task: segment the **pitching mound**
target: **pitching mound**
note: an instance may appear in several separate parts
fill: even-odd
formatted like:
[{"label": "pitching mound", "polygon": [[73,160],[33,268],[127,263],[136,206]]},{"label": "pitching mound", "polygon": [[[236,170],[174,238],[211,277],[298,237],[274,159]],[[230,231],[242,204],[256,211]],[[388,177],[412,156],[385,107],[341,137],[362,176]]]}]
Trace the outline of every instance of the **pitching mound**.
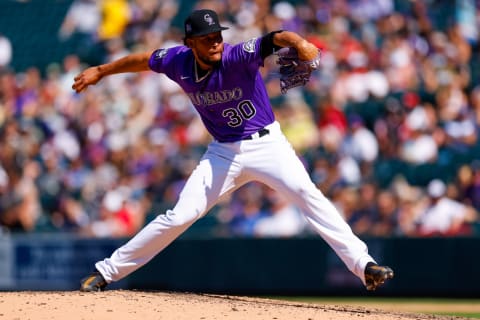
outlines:
[{"label": "pitching mound", "polygon": [[203,294],[153,292],[116,290],[97,293],[63,292],[0,292],[0,320],[4,319],[23,320],[32,319],[75,320],[79,319],[92,320],[156,319],[189,320],[204,319],[263,320],[267,319],[288,320],[316,320],[331,319],[340,320],[361,319],[365,320],[438,319],[446,320],[454,318],[437,316],[388,312],[376,309],[369,309],[360,307],[323,305],[244,297]]}]

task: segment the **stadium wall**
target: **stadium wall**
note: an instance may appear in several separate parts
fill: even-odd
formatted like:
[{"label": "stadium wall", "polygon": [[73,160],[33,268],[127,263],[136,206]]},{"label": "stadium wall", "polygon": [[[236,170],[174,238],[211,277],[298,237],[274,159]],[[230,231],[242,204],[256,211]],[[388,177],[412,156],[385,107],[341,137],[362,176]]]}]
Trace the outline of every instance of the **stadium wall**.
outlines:
[{"label": "stadium wall", "polygon": [[[258,295],[327,295],[350,296],[360,295],[401,296],[480,297],[480,279],[477,275],[480,263],[480,257],[474,254],[480,245],[480,238],[374,238],[364,239],[369,246],[371,254],[380,262],[392,266],[396,273],[395,278],[375,293],[366,292],[359,280],[350,273],[330,248],[319,238],[269,239],[209,238],[202,239],[180,238],[146,265],[129,276],[108,288],[115,289],[134,289]],[[92,271],[94,262],[110,255],[125,239],[84,239],[68,235],[22,236],[7,236],[0,239],[0,290],[77,290],[80,278]]]}]

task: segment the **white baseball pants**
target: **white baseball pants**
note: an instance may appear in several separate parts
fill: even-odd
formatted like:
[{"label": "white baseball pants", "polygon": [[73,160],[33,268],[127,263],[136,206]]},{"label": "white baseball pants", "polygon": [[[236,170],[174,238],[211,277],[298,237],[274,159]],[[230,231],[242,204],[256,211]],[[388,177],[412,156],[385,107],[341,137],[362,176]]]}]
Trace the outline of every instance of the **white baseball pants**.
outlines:
[{"label": "white baseball pants", "polygon": [[271,134],[256,139],[227,143],[212,142],[186,183],[174,208],[158,216],[129,241],[115,251],[110,257],[96,263],[96,268],[104,277],[107,282],[117,281],[144,265],[167,246],[198,219],[205,215],[222,197],[232,192],[246,183],[254,180],[264,183],[279,192],[302,210],[307,220],[336,253],[350,270],[365,284],[364,270],[367,263],[374,260],[368,253],[367,246],[352,231],[333,205],[312,182],[304,166],[281,131],[278,122],[267,126]]}]

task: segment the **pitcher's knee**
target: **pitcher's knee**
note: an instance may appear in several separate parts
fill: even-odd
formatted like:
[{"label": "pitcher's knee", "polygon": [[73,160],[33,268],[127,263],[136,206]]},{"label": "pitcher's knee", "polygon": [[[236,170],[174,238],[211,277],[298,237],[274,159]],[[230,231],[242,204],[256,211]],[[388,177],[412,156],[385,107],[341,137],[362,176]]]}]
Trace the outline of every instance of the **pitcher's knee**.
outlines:
[{"label": "pitcher's knee", "polygon": [[178,213],[172,210],[168,210],[165,215],[165,219],[173,226],[181,226],[191,224],[196,221],[199,217],[198,213],[193,212],[189,212],[191,213],[186,212]]}]

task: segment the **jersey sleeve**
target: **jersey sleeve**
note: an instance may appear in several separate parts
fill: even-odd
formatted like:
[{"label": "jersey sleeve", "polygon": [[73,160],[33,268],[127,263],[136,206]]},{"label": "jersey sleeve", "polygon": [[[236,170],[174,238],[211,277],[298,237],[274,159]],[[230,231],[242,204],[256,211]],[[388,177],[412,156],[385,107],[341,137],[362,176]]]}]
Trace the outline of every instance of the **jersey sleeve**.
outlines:
[{"label": "jersey sleeve", "polygon": [[171,48],[163,48],[155,50],[150,57],[149,62],[149,66],[151,70],[160,73],[164,73],[168,75],[174,74],[175,63],[171,63],[181,47],[173,47]]},{"label": "jersey sleeve", "polygon": [[261,38],[254,38],[234,45],[226,58],[226,64],[240,64],[245,67],[251,69],[256,69],[261,66],[263,66],[263,59],[261,53]]}]

